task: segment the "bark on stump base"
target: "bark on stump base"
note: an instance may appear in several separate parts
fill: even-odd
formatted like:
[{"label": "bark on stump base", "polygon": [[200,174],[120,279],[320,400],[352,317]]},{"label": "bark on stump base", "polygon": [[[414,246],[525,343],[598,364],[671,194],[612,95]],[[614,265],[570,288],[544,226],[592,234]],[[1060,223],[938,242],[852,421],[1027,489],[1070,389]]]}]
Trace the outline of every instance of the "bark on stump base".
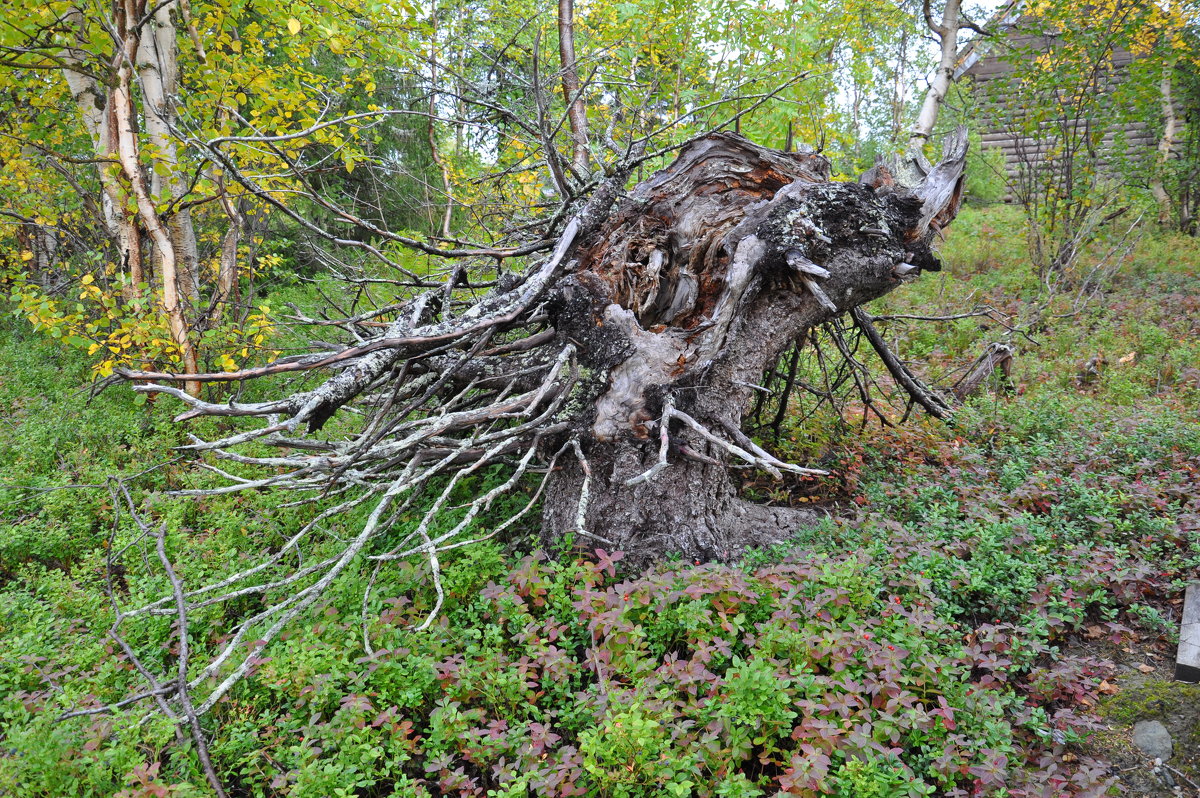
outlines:
[{"label": "bark on stump base", "polygon": [[812,327],[884,294],[923,271],[940,267],[928,244],[934,231],[951,220],[959,203],[965,136],[917,190],[900,188],[880,166],[860,183],[831,182],[828,162],[819,155],[786,153],[761,148],[733,134],[715,134],[685,148],[675,163],[639,186],[576,252],[577,264],[554,288],[549,310],[561,342],[575,344],[590,377],[577,399],[584,411],[573,422],[579,452],[562,460],[547,490],[543,532],[549,541],[574,533],[579,544],[620,548],[639,561],[676,553],[692,560],[729,559],[750,546],[779,542],[820,517],[816,512],[755,505],[738,497],[729,467],[772,464],[739,430],[760,376]]}]

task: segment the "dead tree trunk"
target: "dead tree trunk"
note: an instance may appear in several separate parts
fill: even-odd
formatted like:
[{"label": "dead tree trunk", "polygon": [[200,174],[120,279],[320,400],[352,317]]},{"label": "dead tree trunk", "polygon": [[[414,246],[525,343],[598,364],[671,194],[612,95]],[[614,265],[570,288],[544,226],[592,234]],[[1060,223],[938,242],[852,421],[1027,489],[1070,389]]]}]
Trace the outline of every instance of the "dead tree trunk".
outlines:
[{"label": "dead tree trunk", "polygon": [[[759,506],[739,498],[729,471],[740,468],[814,473],[770,456],[740,431],[761,376],[809,329],[887,293],[924,270],[939,268],[928,242],[957,212],[966,146],[965,131],[948,144],[945,159],[915,188],[900,187],[882,166],[857,183],[833,182],[824,157],[765,149],[733,134],[712,134],[685,147],[675,162],[614,203],[624,181],[620,174],[600,189],[567,226],[554,252],[473,304],[448,303],[449,290],[425,293],[407,303],[384,333],[347,347],[244,372],[198,375],[126,374],[155,381],[248,379],[281,372],[338,366],[343,370],[312,391],[257,404],[210,404],[160,384],[138,389],[170,392],[194,407],[187,415],[256,415],[271,419],[265,427],[193,447],[270,468],[272,475],[231,485],[229,490],[275,486],[314,491],[331,483],[359,503],[362,488],[378,503],[352,554],[380,543],[380,561],[423,552],[437,575],[437,552],[457,544],[470,519],[542,462],[543,533],[553,540],[573,533],[582,544],[619,548],[647,559],[674,552],[696,559],[725,559],[752,544],[782,539],[808,519],[795,511]],[[449,493],[461,477],[498,462],[512,466],[513,480],[471,502],[461,525],[431,538],[431,520],[450,505]],[[313,432],[351,401],[367,411],[360,431],[333,439],[295,435],[303,423]],[[390,511],[426,491],[424,518],[404,535],[389,530]],[[235,454],[231,448],[257,437],[289,448],[288,455],[268,458]]]},{"label": "dead tree trunk", "polygon": [[782,539],[813,517],[791,509],[757,505],[738,497],[729,467],[785,468],[739,432],[762,374],[809,328],[893,290],[904,276],[938,266],[925,241],[931,219],[944,224],[956,201],[958,170],[941,170],[950,189],[928,208],[922,198],[881,185],[829,182],[828,163],[820,156],[767,151],[733,135],[712,136],[686,150],[672,166],[638,188],[591,240],[581,242],[578,268],[555,288],[552,315],[560,338],[579,343],[582,363],[595,375],[588,413],[577,419],[583,456],[569,459],[550,481],[544,513],[544,530],[551,539],[572,532],[630,551],[654,554],[676,551],[698,559],[726,559],[749,545]]}]

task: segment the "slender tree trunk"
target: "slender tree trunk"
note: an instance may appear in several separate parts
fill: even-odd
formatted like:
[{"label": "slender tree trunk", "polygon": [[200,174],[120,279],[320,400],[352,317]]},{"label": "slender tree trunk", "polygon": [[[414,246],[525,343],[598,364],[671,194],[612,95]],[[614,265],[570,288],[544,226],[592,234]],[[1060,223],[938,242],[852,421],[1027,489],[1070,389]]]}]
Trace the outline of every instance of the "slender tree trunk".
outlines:
[{"label": "slender tree trunk", "polygon": [[232,198],[225,192],[221,201],[229,222],[227,229],[223,237],[217,278],[208,312],[208,321],[210,328],[218,325],[224,316],[228,306],[237,300],[238,276],[238,250],[242,237],[245,224],[245,212],[240,200]]},{"label": "slender tree trunk", "polygon": [[1164,184],[1164,176],[1178,137],[1178,123],[1173,94],[1174,73],[1176,66],[1176,58],[1171,56],[1163,66],[1160,84],[1160,99],[1164,125],[1163,132],[1157,147],[1157,160],[1155,174],[1150,187],[1158,206],[1160,224],[1169,224],[1173,214],[1173,201]]},{"label": "slender tree trunk", "polygon": [[135,212],[130,209],[130,193],[115,171],[105,166],[104,159],[115,159],[117,148],[117,134],[115,98],[111,89],[102,85],[84,66],[85,18],[80,9],[72,9],[63,19],[73,28],[77,46],[66,48],[62,55],[67,68],[62,72],[92,141],[94,155],[103,162],[97,165],[102,192],[101,209],[107,232],[117,245],[125,272],[130,280],[129,295],[135,295],[146,278],[142,264],[141,242]]},{"label": "slender tree trunk", "polygon": [[590,159],[585,104],[582,96],[577,63],[574,38],[573,0],[558,0],[558,25],[560,60],[564,98],[567,108],[568,123],[573,143],[572,167],[580,176],[587,173]]},{"label": "slender tree trunk", "polygon": [[[133,93],[133,69],[140,46],[138,31],[130,25],[137,21],[138,4],[132,0],[125,0],[118,28],[125,38],[123,58],[117,69],[116,84],[111,91],[111,104],[116,132],[116,152],[124,177],[134,200],[140,225],[145,231],[153,245],[161,283],[163,306],[172,340],[178,349],[183,365],[190,372],[198,371],[196,354],[190,338],[190,331],[179,289],[178,262],[174,241],[160,218],[141,165]],[[199,382],[189,382],[186,389],[193,394],[199,393]]]},{"label": "slender tree trunk", "polygon": [[[152,149],[151,156],[155,166],[151,171],[150,195],[157,201],[166,194],[174,201],[181,201],[189,191],[186,181],[182,179],[175,140],[172,129],[175,118],[172,98],[177,89],[178,77],[176,30],[171,17],[170,4],[162,4],[139,33],[136,61],[144,108],[145,129]],[[182,298],[197,308],[200,302],[198,249],[190,209],[177,207],[169,215],[166,222],[175,258],[177,290]]]},{"label": "slender tree trunk", "polygon": [[[180,197],[187,191],[177,176],[178,162],[168,122],[170,92],[174,92],[176,71],[174,29],[166,6],[159,6],[147,37],[137,26],[145,5],[132,0],[124,0],[116,6],[113,22],[122,50],[115,56],[115,74],[111,85],[104,86],[84,69],[82,54],[85,18],[81,10],[73,9],[65,18],[75,29],[78,46],[66,48],[64,75],[89,132],[98,158],[115,161],[118,171],[101,162],[102,207],[109,233],[116,241],[133,293],[150,278],[144,267],[143,232],[150,238],[162,285],[163,306],[172,338],[189,373],[198,369],[180,289],[182,284],[187,298],[198,297],[196,286],[196,243],[189,215],[175,214],[169,231],[161,220],[154,199],[162,194],[158,170],[154,170],[149,187],[142,167],[134,95],[134,71],[137,67],[145,97],[147,132],[160,163],[166,164],[167,181],[173,196]],[[199,383],[188,382],[188,392],[199,392]],[[182,281],[178,252],[184,251]]]},{"label": "slender tree trunk", "polygon": [[957,58],[961,0],[946,0],[940,25],[934,21],[929,0],[924,0],[923,10],[927,25],[940,40],[940,55],[939,62],[926,93],[920,113],[911,131],[908,145],[910,153],[921,153],[933,133],[941,107],[953,81]]},{"label": "slender tree trunk", "polygon": [[906,82],[904,78],[907,66],[907,54],[909,33],[906,28],[901,34],[900,47],[894,75],[892,98],[892,141],[899,141],[903,129],[906,88]]},{"label": "slender tree trunk", "polygon": [[[439,229],[442,238],[449,238],[451,234],[451,226],[454,204],[453,188],[448,164],[442,155],[437,140],[436,122],[437,118],[437,92],[431,90],[428,108],[427,133],[431,157],[440,172],[443,186],[445,205]],[[435,15],[433,23],[434,29],[430,35],[430,86],[437,86],[438,73],[437,46],[437,20]]]}]

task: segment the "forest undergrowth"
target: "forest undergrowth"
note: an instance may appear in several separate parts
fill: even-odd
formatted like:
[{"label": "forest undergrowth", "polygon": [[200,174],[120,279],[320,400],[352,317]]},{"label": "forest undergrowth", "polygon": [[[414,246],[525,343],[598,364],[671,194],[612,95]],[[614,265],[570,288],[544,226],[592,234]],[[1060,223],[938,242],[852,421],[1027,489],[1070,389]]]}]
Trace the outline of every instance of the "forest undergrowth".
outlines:
[{"label": "forest undergrowth", "polygon": [[[458,550],[442,562],[446,604],[432,629],[418,632],[435,599],[421,564],[350,568],[315,611],[269,647],[249,677],[202,719],[214,765],[230,796],[740,796],[1104,795],[1121,788],[1122,731],[1145,714],[1123,695],[1166,695],[1184,588],[1200,566],[1200,241],[1156,234],[1142,240],[1106,289],[1081,308],[1064,296],[1023,336],[986,317],[886,325],[889,338],[936,382],[1003,337],[1017,348],[1008,386],[990,385],[947,424],[916,416],[893,428],[853,423],[793,424],[765,443],[798,462],[830,469],[830,479],[779,486],[755,479],[746,488],[766,500],[827,506],[830,517],[788,543],[732,563],[666,562],[645,573],[624,570],[620,553],[587,548],[541,553],[534,528]],[[150,544],[114,505],[111,478],[125,479],[153,525],[166,524],[166,548],[186,585],[212,582],[278,545],[313,511],[286,507],[270,492],[186,499],[164,493],[221,481],[170,449],[187,441],[171,400],[147,401],[120,385],[89,399],[86,363],[12,320],[4,320],[0,355],[0,796],[198,796],[211,794],[195,754],[148,705],[60,721],[62,712],[116,701],[145,687],[135,667],[107,635],[114,601],[132,607],[170,592]],[[872,313],[950,315],[983,303],[1016,320],[1039,296],[1012,208],[965,209],[944,247],[946,269],[892,295]],[[170,617],[130,622],[121,632],[149,667],[168,672],[180,651]],[[234,623],[276,597],[268,594],[222,604],[189,619],[192,649],[215,648]],[[1176,739],[1177,782],[1200,781],[1200,732]],[[316,560],[361,518],[332,521],[303,557]],[[482,473],[462,482],[464,497],[503,477]],[[132,544],[127,557],[107,568],[109,553]]]}]

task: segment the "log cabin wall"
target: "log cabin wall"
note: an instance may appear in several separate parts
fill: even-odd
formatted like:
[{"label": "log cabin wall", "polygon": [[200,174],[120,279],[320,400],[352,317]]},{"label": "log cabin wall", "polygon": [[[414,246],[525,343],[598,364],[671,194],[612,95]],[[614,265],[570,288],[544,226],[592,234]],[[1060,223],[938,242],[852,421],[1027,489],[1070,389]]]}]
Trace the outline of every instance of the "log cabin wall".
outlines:
[{"label": "log cabin wall", "polygon": [[[1036,163],[1048,156],[1053,146],[1053,135],[1043,138],[1027,135],[1019,129],[1019,110],[1015,105],[1010,79],[1017,66],[1011,59],[1011,53],[1018,49],[1026,52],[1047,50],[1053,45],[1053,37],[1024,33],[1021,16],[1011,6],[1007,18],[999,20],[999,33],[995,40],[971,42],[960,54],[960,63],[955,77],[970,94],[974,111],[971,127],[979,133],[984,150],[1000,150],[1009,187],[1004,202],[1014,202],[1011,187],[1017,179],[1022,163]],[[1105,122],[1094,119],[1081,120],[1084,124],[1104,126],[1099,152],[1100,167],[1112,166],[1110,155],[1119,150],[1126,163],[1151,163],[1156,156],[1162,119],[1153,116]],[[1128,79],[1129,68],[1136,57],[1124,49],[1114,53],[1103,81],[1106,95],[1111,97],[1113,88]],[[1176,100],[1179,117],[1183,119],[1183,109]]]}]

